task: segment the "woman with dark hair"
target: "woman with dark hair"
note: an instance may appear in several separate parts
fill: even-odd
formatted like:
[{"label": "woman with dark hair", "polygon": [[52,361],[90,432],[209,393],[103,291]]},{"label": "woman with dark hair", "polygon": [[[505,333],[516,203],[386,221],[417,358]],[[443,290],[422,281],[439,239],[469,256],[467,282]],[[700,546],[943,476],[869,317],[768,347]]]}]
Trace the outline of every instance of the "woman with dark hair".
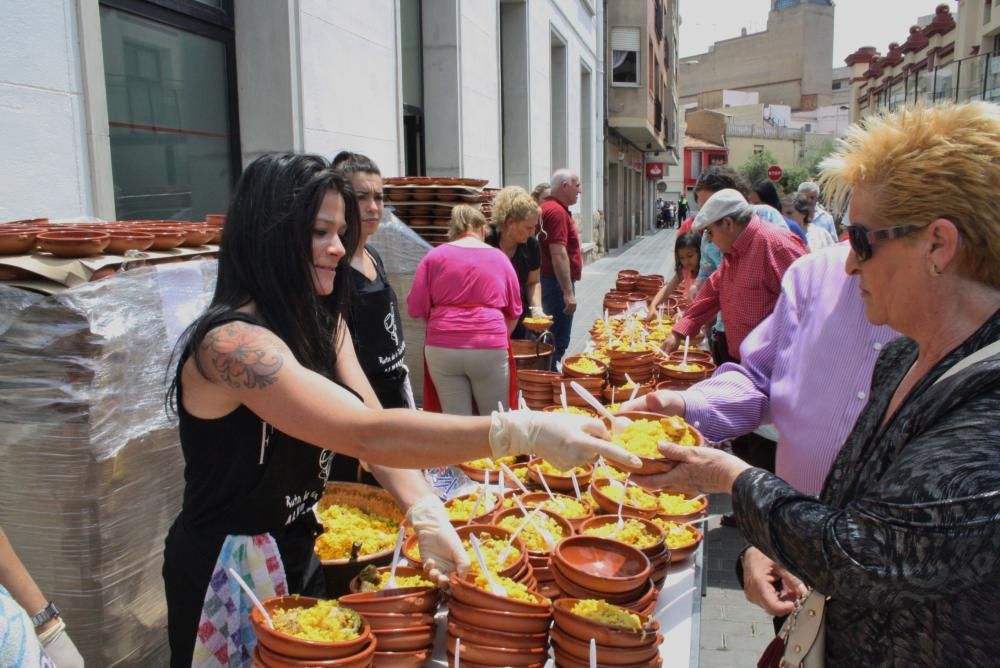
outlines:
[{"label": "woman with dark hair", "polygon": [[[357,248],[349,259],[347,271],[338,280],[349,284],[349,306],[345,313],[345,320],[352,337],[357,358],[382,408],[415,408],[405,358],[406,348],[397,297],[389,281],[383,261],[376,249],[366,243],[378,228],[384,211],[383,182],[379,167],[367,156],[342,150],[333,160],[332,166],[348,178],[358,204],[360,224]],[[330,479],[376,483],[374,477],[353,458],[343,456],[336,458]]]},{"label": "woman with dark hair", "polygon": [[813,223],[813,208],[807,196],[802,193],[796,193],[787,197],[784,203],[784,211],[785,215],[796,221],[806,232],[808,246],[812,252],[836,244],[837,240],[832,237],[827,230]]},{"label": "woman with dark hair", "polygon": [[674,257],[675,262],[674,275],[658,292],[650,303],[648,309],[650,318],[656,318],[658,308],[679,286],[686,298],[689,298],[691,289],[698,275],[700,264],[700,254],[702,234],[694,232],[678,233],[675,240]]},{"label": "woman with dark hair", "polygon": [[407,511],[408,524],[416,531],[427,570],[432,577],[467,568],[468,560],[440,502],[416,468],[450,465],[468,459],[534,452],[565,467],[603,455],[627,463],[630,455],[591,434],[607,436],[601,422],[518,410],[474,419],[397,409],[379,410],[376,402],[363,403],[361,398],[374,396],[358,362],[340,311],[345,283],[339,285],[330,310],[319,299],[335,292],[335,278],[358,243],[358,209],[348,184],[321,156],[285,154],[265,154],[247,167],[236,186],[220,251],[217,285],[210,307],[183,334],[170,398],[175,401],[185,465],[183,507],[167,535],[163,571],[168,608],[168,632],[173,666],[209,665],[249,659],[255,641],[248,625],[246,601],[229,575],[231,568],[242,574],[259,596],[312,591],[317,564],[312,552],[318,527],[311,510],[323,491],[333,458],[340,453],[371,463],[373,473]]},{"label": "woman with dark hair", "polygon": [[762,204],[770,207],[781,213],[790,230],[804,242],[808,245],[808,239],[803,227],[794,219],[783,213],[782,202],[775,185],[771,180],[766,178],[757,181],[748,195],[748,201],[752,204],[758,205]]}]

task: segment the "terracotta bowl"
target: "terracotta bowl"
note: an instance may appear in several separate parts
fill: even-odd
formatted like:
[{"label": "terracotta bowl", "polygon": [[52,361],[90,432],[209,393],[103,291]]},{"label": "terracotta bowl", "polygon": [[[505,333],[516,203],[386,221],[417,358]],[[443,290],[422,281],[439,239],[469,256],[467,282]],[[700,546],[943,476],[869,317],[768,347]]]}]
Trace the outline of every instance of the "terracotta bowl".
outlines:
[{"label": "terracotta bowl", "polygon": [[[589,668],[589,661],[580,661],[557,646],[553,646],[553,653],[555,660],[555,664],[561,668]],[[663,665],[660,657],[656,657],[650,661],[642,664],[634,664],[628,668],[659,668]]]},{"label": "terracotta bowl", "polygon": [[205,214],[205,222],[210,225],[217,225],[222,226],[225,222],[226,214]]},{"label": "terracotta bowl", "polygon": [[[501,500],[498,494],[494,492],[490,492],[490,497],[494,500],[488,511],[485,497],[479,503],[478,509],[474,517],[461,519],[457,518],[450,519],[453,526],[458,527],[468,524],[488,524],[490,520],[500,506]],[[446,509],[449,509],[459,501],[463,501],[474,495],[470,493],[450,499],[444,503]],[[496,484],[498,480],[498,476],[503,475],[502,471],[496,472],[490,471],[490,482]],[[485,481],[485,471],[483,476]]]},{"label": "terracotta bowl", "polygon": [[[419,575],[426,577],[422,569],[416,568],[411,566],[399,565],[396,571],[397,576],[402,577],[409,577]],[[349,582],[349,592],[353,594],[361,592],[361,585],[360,576],[356,576]],[[387,573],[391,571],[391,566],[384,566],[378,568],[379,573]],[[393,590],[381,590],[383,591],[398,591],[399,587]],[[426,589],[436,589],[433,587],[426,587]],[[412,587],[406,589],[416,589]]]},{"label": "terracotta bowl", "polygon": [[559,565],[553,562],[551,570],[554,577],[554,583],[561,592],[560,597],[566,597],[584,599],[602,599],[610,603],[638,611],[643,609],[651,603],[655,604],[655,597],[658,593],[652,580],[648,579],[632,590],[618,594],[605,593],[581,586],[574,582]]},{"label": "terracotta bowl", "polygon": [[435,610],[441,598],[441,591],[437,589],[429,589],[425,587],[417,587],[364,593],[348,594],[340,597],[340,602],[344,605],[356,610],[363,615],[370,613],[426,613]]},{"label": "terracotta bowl", "polygon": [[616,290],[624,292],[632,292],[635,288],[637,282],[633,279],[618,279],[615,284]]},{"label": "terracotta bowl", "polygon": [[[640,457],[642,464],[639,470],[632,469],[620,464],[618,468],[642,475],[649,475],[667,472],[670,468],[670,460],[662,457],[651,458],[647,457]],[[659,420],[665,416],[656,413],[637,411],[626,411],[615,414],[633,420]],[[705,442],[704,435],[691,425],[687,425],[695,437],[695,446],[703,446]],[[642,516],[653,517],[645,511]]]},{"label": "terracotta bowl", "polygon": [[589,641],[593,637],[596,642],[607,647],[630,648],[644,647],[654,643],[659,629],[657,622],[651,621],[648,616],[639,614],[645,631],[637,631],[602,623],[570,612],[579,599],[564,598],[554,602],[553,611],[555,624],[563,633],[577,639]]},{"label": "terracotta bowl", "polygon": [[431,654],[431,649],[420,649],[422,650],[397,652],[384,652],[378,651],[374,653],[374,664],[382,668],[420,668],[425,665],[429,661]]},{"label": "terracotta bowl", "polygon": [[[710,353],[699,350],[693,350],[688,352],[688,362],[707,363],[713,363],[714,361]],[[668,354],[669,359],[678,363],[683,362],[683,358],[684,354],[682,350],[675,350]]]},{"label": "terracotta bowl", "polygon": [[209,243],[215,234],[215,231],[204,226],[190,226],[186,228],[188,233],[182,245],[186,247],[197,247]]},{"label": "terracotta bowl", "polygon": [[[560,492],[569,495],[575,494],[572,477],[568,476],[560,476],[540,473],[539,467],[541,460],[537,459],[528,463],[529,476],[533,479],[540,485],[543,476],[546,483],[553,492]],[[580,468],[584,468],[584,473],[577,475],[577,485],[581,492],[589,485],[593,472],[593,465],[587,464]]]},{"label": "terracotta bowl", "polygon": [[529,649],[547,646],[548,633],[525,634],[521,633],[510,633],[496,630],[492,628],[477,627],[460,622],[456,619],[450,618],[447,623],[449,635],[480,644],[498,647],[521,648]]},{"label": "terracotta bowl", "polygon": [[[565,376],[575,378],[593,378],[603,380],[608,370],[607,366],[604,362],[580,354],[568,356],[563,360],[562,369]],[[589,373],[575,370],[570,366],[574,363],[586,357],[594,362],[600,369],[597,371]],[[587,385],[582,383],[587,389],[592,389]],[[570,389],[567,386],[567,394]]]},{"label": "terracotta bowl", "polygon": [[530,613],[491,610],[467,605],[453,599],[448,603],[449,619],[455,619],[466,625],[493,629],[507,633],[536,634],[547,632],[552,618],[552,612]]},{"label": "terracotta bowl", "polygon": [[709,377],[715,371],[716,367],[714,363],[708,362],[694,362],[689,360],[689,370],[685,371],[669,368],[668,365],[678,365],[682,363],[678,361],[663,362],[657,363],[657,367],[660,378],[682,380],[700,380]]},{"label": "terracotta bowl", "polygon": [[487,609],[513,612],[540,613],[551,611],[551,602],[532,602],[500,596],[476,587],[469,580],[460,578],[456,574],[452,574],[449,583],[450,599],[457,600],[470,606]]},{"label": "terracotta bowl", "polygon": [[662,391],[683,391],[689,389],[697,381],[683,381],[672,379],[658,382],[655,387],[655,391],[659,392]]},{"label": "terracotta bowl", "polygon": [[528,330],[539,334],[549,330],[554,322],[552,318],[547,318],[542,321],[536,322],[522,322],[523,326]]},{"label": "terracotta bowl", "polygon": [[639,550],[623,543],[608,539],[590,536],[572,536],[558,543],[553,553],[553,559],[562,571],[575,583],[590,590],[611,594],[619,594],[636,590],[649,578],[651,569],[647,557]]},{"label": "terracotta bowl", "polygon": [[148,249],[153,245],[155,238],[153,234],[144,232],[134,231],[111,231],[109,243],[104,253],[120,255],[129,250],[143,251]]},{"label": "terracotta bowl", "polygon": [[29,253],[35,248],[37,231],[40,228],[28,228],[8,230],[0,225],[0,254],[7,255],[16,255]]},{"label": "terracotta bowl", "polygon": [[[600,478],[592,481],[590,488],[590,493],[597,503],[599,507],[604,513],[617,515],[619,503],[606,494],[604,489],[613,482],[605,478]],[[622,503],[622,514],[640,518],[651,519],[656,516],[658,512],[658,508],[644,508],[626,503]]]},{"label": "terracotta bowl", "polygon": [[[458,641],[461,645],[460,664],[464,665],[467,660],[471,662],[510,667],[521,667],[544,663],[547,658],[547,648],[543,647],[531,648],[512,648],[483,645],[459,638]],[[456,637],[448,635],[448,652],[453,654],[455,649]]]},{"label": "terracotta bowl", "polygon": [[[543,508],[542,513],[551,518],[562,528],[564,538],[574,535],[573,527],[566,518]],[[499,528],[499,523],[509,517],[515,517],[520,518],[525,516],[521,514],[521,508],[513,507],[515,508],[506,508],[497,513],[493,520]],[[528,551],[528,560],[535,559],[539,557],[545,557],[539,561],[542,568],[548,565],[548,558],[549,552],[541,552],[537,551]],[[520,541],[522,537],[518,536],[517,540]],[[528,507],[528,513],[533,512]]]},{"label": "terracotta bowl", "polygon": [[555,405],[561,405],[561,390],[565,388],[566,403],[571,406],[587,408],[591,405],[571,387],[570,382],[577,381],[584,389],[588,393],[600,402],[602,388],[604,387],[604,380],[603,375],[600,377],[576,378],[570,378],[553,380],[551,384],[551,403]]},{"label": "terracotta bowl", "polygon": [[[640,547],[633,545],[647,556],[651,560],[658,555],[662,554],[664,550],[664,535],[662,529],[650,520],[636,517],[637,518],[628,518],[636,521],[640,523],[648,534],[656,538],[656,543],[647,547]],[[600,515],[592,518],[584,522],[581,526],[579,531],[580,535],[591,535],[587,533],[588,529],[596,529],[611,524],[617,524],[617,515]],[[623,540],[620,542],[627,542]]]},{"label": "terracotta bowl", "polygon": [[[676,514],[669,514],[662,511],[658,512],[656,517],[662,519],[677,523],[681,523],[696,519],[707,514],[708,499],[705,497],[700,500],[698,509],[692,511],[688,513]],[[694,498],[693,495],[684,495],[689,499]]]},{"label": "terracotta bowl", "polygon": [[[651,645],[627,648],[606,646],[595,642],[596,658],[599,665],[618,666],[631,666],[637,664],[643,664],[659,657],[659,646],[663,640],[663,635],[655,635]],[[589,641],[582,641],[556,627],[550,632],[554,645],[578,660],[589,663],[590,646]]]},{"label": "terracotta bowl", "polygon": [[697,549],[699,545],[704,539],[704,533],[696,527],[689,527],[695,532],[696,536],[695,541],[687,545],[670,549],[670,563],[677,563],[685,560],[693,555]]},{"label": "terracotta bowl", "polygon": [[[485,473],[486,469],[482,469],[470,466],[464,463],[457,466],[461,470],[472,480],[479,483],[485,483]],[[505,485],[508,489],[516,487],[516,483],[510,480],[509,477],[502,473],[502,469],[498,468],[490,471],[490,480],[491,484],[498,484],[498,480],[497,475],[501,474],[506,478]],[[525,460],[508,466],[512,471],[525,466],[527,462],[527,458],[523,458]]]},{"label": "terracotta bowl", "polygon": [[[511,532],[492,524],[473,524],[456,527],[456,533],[464,541],[474,532],[477,536],[485,532],[491,536],[506,540],[510,538]],[[520,550],[520,557],[507,567],[500,571],[500,575],[512,578],[522,570],[524,564],[527,560],[527,551],[519,536],[512,541],[514,546]],[[418,545],[417,538],[414,534],[405,541],[403,549],[404,556],[414,565],[422,565],[422,561],[417,557],[415,549]]]},{"label": "terracotta bowl", "polygon": [[[364,650],[372,642],[371,627],[364,620],[359,636],[352,640],[333,642],[304,640],[275,630],[269,627],[259,610],[255,606],[251,611],[250,619],[253,630],[260,644],[273,653],[296,659],[340,659],[352,656]],[[314,606],[320,599],[298,596],[282,596],[265,599],[262,603],[267,612],[273,615],[275,610],[302,607],[306,608]]]},{"label": "terracotta bowl", "polygon": [[563,376],[559,372],[530,369],[518,369],[516,375],[519,383],[534,383],[548,387],[553,379],[561,378]]},{"label": "terracotta bowl", "polygon": [[435,621],[434,615],[426,612],[412,613],[378,613],[366,612],[362,615],[368,623],[373,632],[405,628],[409,628],[433,625]]},{"label": "terracotta bowl", "polygon": [[64,230],[38,232],[35,238],[40,249],[58,257],[69,258],[79,258],[99,255],[107,246],[109,242],[109,236],[108,232]]},{"label": "terracotta bowl", "polygon": [[[562,519],[568,522],[574,531],[585,520],[589,519],[595,515],[593,509],[587,509],[590,511],[581,517],[567,517],[559,512],[554,511],[549,515],[557,515]],[[545,492],[533,492],[530,494],[521,494],[521,502],[530,511],[529,504],[536,504],[546,500],[550,496]],[[569,494],[562,494],[555,492],[554,496],[558,499],[561,497],[571,498]],[[576,497],[572,497],[573,501],[576,501]],[[587,503],[583,503],[584,507],[587,507]]]},{"label": "terracotta bowl", "polygon": [[[632,392],[632,388],[626,389],[622,389],[609,384],[602,392],[602,396],[605,401],[609,403],[619,403],[628,400]],[[654,385],[651,383],[645,383],[639,382],[639,379],[634,378],[639,384],[639,389],[636,393],[636,397],[644,396],[653,391]]]},{"label": "terracotta bowl", "polygon": [[371,641],[364,650],[354,655],[340,659],[296,659],[275,653],[258,643],[255,649],[255,665],[265,666],[269,668],[311,668],[315,667],[328,668],[368,668],[373,665],[376,643]]},{"label": "terracotta bowl", "polygon": [[383,651],[412,651],[430,648],[433,643],[436,627],[432,624],[428,625],[404,628],[373,630],[372,632],[377,642],[377,647]]},{"label": "terracotta bowl", "polygon": [[136,226],[133,230],[151,233],[154,237],[154,241],[150,249],[156,251],[164,251],[169,250],[181,245],[187,237],[187,232],[182,229],[170,228],[164,228]]},{"label": "terracotta bowl", "polygon": [[618,272],[616,276],[619,279],[629,279],[636,280],[642,274],[638,270],[630,269],[623,269]]}]

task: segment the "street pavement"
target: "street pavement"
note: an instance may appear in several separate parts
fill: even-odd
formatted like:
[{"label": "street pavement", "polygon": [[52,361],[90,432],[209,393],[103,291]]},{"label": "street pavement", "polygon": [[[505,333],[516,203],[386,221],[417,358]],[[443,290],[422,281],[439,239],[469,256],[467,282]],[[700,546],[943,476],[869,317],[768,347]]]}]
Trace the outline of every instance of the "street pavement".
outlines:
[{"label": "street pavement", "polygon": [[[773,628],[770,616],[746,601],[735,577],[734,564],[744,542],[738,529],[719,525],[720,516],[731,511],[730,498],[726,495],[713,495],[710,499],[710,519],[706,527],[703,566],[704,595],[701,607],[700,640],[700,666],[708,668],[742,668],[756,666],[758,658],[773,636]],[[589,339],[589,328],[596,318],[603,316],[603,294],[614,287],[617,272],[622,269],[635,269],[644,274],[658,273],[670,278],[674,273],[673,246],[676,230],[662,230],[634,240],[584,267],[582,280],[576,285],[578,309],[574,319],[569,352],[581,351]]]}]

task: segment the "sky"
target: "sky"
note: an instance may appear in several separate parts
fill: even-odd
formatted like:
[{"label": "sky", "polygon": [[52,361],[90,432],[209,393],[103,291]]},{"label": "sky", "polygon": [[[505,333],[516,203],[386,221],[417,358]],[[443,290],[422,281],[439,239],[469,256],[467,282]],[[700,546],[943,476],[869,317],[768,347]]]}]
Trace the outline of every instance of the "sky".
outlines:
[{"label": "sky", "polygon": [[[845,66],[844,58],[862,46],[874,46],[884,55],[890,42],[903,43],[908,36],[910,26],[916,24],[918,17],[930,14],[944,0],[834,0],[835,8],[833,67]],[[749,33],[765,31],[768,11],[771,5],[770,0],[679,0],[681,20],[678,44],[680,58],[705,52],[713,42],[739,36],[744,26]],[[955,3],[950,2],[952,12],[956,11]]]}]

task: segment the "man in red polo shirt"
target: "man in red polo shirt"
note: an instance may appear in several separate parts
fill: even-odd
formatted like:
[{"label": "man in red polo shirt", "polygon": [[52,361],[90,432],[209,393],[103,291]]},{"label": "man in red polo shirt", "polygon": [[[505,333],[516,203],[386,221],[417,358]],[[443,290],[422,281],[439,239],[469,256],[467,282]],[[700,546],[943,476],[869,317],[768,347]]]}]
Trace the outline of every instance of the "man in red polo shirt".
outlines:
[{"label": "man in red polo shirt", "polygon": [[693,336],[721,310],[726,327],[726,341],[730,357],[737,362],[740,358],[740,346],[747,334],[771,313],[780,294],[782,277],[789,266],[805,252],[800,242],[786,231],[762,221],[739,191],[732,189],[723,189],[713,194],[698,213],[692,228],[694,232],[704,231],[723,253],[722,263],[704,284],[663,345],[664,350],[673,350],[687,336]]},{"label": "man in red polo shirt", "polygon": [[536,234],[541,246],[541,260],[540,274],[543,308],[554,320],[551,330],[556,345],[551,367],[556,370],[569,345],[573,315],[576,309],[574,283],[580,279],[582,274],[582,257],[579,235],[568,208],[576,203],[581,190],[580,177],[567,169],[559,169],[551,176],[551,195],[541,206],[541,214]]}]

